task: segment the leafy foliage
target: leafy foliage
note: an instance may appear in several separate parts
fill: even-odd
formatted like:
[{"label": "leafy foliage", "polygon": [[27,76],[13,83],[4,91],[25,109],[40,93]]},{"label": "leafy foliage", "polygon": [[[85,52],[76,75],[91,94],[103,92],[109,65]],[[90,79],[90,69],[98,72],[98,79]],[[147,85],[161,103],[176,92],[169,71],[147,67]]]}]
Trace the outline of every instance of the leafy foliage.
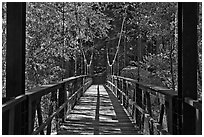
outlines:
[{"label": "leafy foliage", "polygon": [[27,88],[32,87],[37,84],[46,84],[52,81],[60,80],[63,76],[63,73],[65,73],[64,62],[69,61],[71,57],[74,58],[81,52],[79,45],[81,39],[85,48],[86,44],[84,43],[93,41],[93,38],[101,38],[107,36],[107,30],[111,27],[108,24],[108,19],[104,14],[99,11],[95,11],[92,7],[95,3],[28,3],[27,13],[26,40],[27,51],[26,58],[26,62],[27,66],[26,70],[27,82]]},{"label": "leafy foliage", "polygon": [[6,97],[6,3],[4,2],[2,2],[2,97]]},{"label": "leafy foliage", "polygon": [[197,30],[198,28],[197,32],[198,30],[198,45],[197,43],[198,47],[198,83],[197,81],[198,85],[198,97],[201,101],[202,99],[202,3],[199,3],[199,10],[198,23]]},{"label": "leafy foliage", "polygon": [[[177,49],[177,22],[176,18],[177,4],[175,3],[109,3],[106,5],[106,9],[105,13],[113,18],[112,24],[116,29],[112,29],[116,31],[111,31],[112,36],[116,36],[118,32],[121,25],[121,21],[124,16],[126,17],[126,22],[124,31],[123,36],[123,42],[120,48],[121,48],[121,55],[125,52],[127,57],[119,55],[121,60],[126,60],[127,64],[131,61],[137,62],[141,53],[141,60],[143,70],[139,72],[141,73],[140,76],[142,75],[147,83],[152,83],[153,80],[155,85],[166,86],[176,90],[177,86]],[[138,75],[137,72],[137,68],[127,67],[121,71],[122,75],[134,76],[132,74]],[[114,52],[115,44],[110,51]],[[154,72],[148,71],[150,69],[154,69]],[[158,79],[158,83],[155,83],[155,79]],[[131,72],[128,74],[127,69]],[[125,14],[125,9],[128,11]],[[122,49],[124,47],[126,49]]]},{"label": "leafy foliage", "polygon": [[[120,33],[122,21],[124,17],[126,18],[121,41],[119,55],[120,65],[120,71],[131,61],[138,62],[139,52],[141,52],[141,58],[142,68],[153,76],[158,77],[167,88],[177,89],[177,18],[177,4],[172,2],[149,3],[143,2],[93,2],[89,3],[85,2],[72,2],[68,3],[56,2],[32,2],[27,3],[26,34],[26,90],[38,85],[52,83],[62,79],[67,70],[66,63],[72,60],[77,64],[84,49],[86,56],[90,56],[90,50],[95,50],[95,53],[103,54],[102,50],[95,48],[105,40],[107,41],[106,45],[109,49],[110,56],[110,60],[113,59]],[[6,3],[2,3],[2,47],[3,89],[5,92],[5,78],[6,74],[5,70],[6,66],[5,60],[6,54]],[[198,88],[201,93],[202,54],[201,53],[202,47],[202,37],[201,33],[202,27],[202,13],[201,9],[202,5],[200,3],[198,33],[198,59],[199,63],[198,72]],[[103,55],[97,55],[97,57],[102,58],[105,62]],[[80,44],[82,44],[82,48],[81,50]],[[126,56],[122,54],[125,52]],[[121,64],[121,62],[127,62],[125,63]],[[152,72],[148,70],[155,70]]]}]

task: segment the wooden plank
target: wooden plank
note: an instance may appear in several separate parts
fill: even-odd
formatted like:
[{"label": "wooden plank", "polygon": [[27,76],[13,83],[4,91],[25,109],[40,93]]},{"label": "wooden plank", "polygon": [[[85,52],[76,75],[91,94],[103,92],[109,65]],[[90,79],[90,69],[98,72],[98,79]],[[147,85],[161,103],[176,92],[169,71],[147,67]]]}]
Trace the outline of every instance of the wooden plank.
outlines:
[{"label": "wooden plank", "polygon": [[[122,134],[130,135],[131,133],[131,135],[138,134],[138,132],[134,127],[127,113],[124,109],[125,108],[121,106],[120,102],[117,101],[117,97],[112,94],[112,92],[108,89],[106,88],[108,94],[113,105],[118,121],[122,127],[121,126],[121,130]],[[128,130],[129,127],[129,132]]]},{"label": "wooden plank", "polygon": [[61,127],[59,134],[63,135],[68,134],[73,135],[71,134],[84,135],[91,135],[95,134],[104,135],[120,135],[127,134],[125,135],[132,134],[137,135],[138,133],[136,129],[134,127],[126,113],[123,108],[111,91],[107,92],[102,85],[99,86],[99,90],[97,85],[92,85],[85,93],[83,97],[81,98],[79,102],[70,113]]},{"label": "wooden plank", "polygon": [[[146,114],[147,112],[139,106],[136,102],[131,100],[130,103],[136,107],[136,109],[138,109],[141,113]],[[124,97],[128,98],[128,97],[124,92],[119,89],[118,90]],[[116,87],[114,84],[109,81],[107,81],[109,84],[115,87]],[[109,90],[112,90],[109,88],[108,86]],[[117,97],[114,93],[113,94]]]},{"label": "wooden plank", "polygon": [[[141,92],[140,86],[136,81],[136,93],[134,96],[135,101],[133,101],[133,99],[129,101],[130,105],[133,105],[135,109],[135,111],[139,112],[140,112],[145,115],[148,116],[148,119],[145,119],[154,123],[152,124],[156,124],[159,129],[156,129],[160,132],[163,133],[164,131],[162,128],[162,121],[164,113],[164,105],[163,103],[162,108],[160,116],[160,123],[157,122],[157,120],[153,119],[151,115],[152,115],[151,109],[150,94],[155,93],[156,93],[154,90],[158,91],[160,91],[157,93],[162,93],[161,94],[165,92],[171,91],[173,91],[168,89],[160,87],[155,87],[155,90],[154,88],[154,86],[146,88],[142,87],[145,89]],[[174,111],[174,107],[172,103],[174,97],[175,98],[177,94],[178,93],[174,94],[168,94],[168,92],[166,96],[165,94],[165,98],[166,102],[168,102],[167,106],[168,110],[168,121],[169,133],[167,133],[165,130],[165,134],[174,133],[173,132],[173,121]],[[148,112],[144,110],[145,109],[141,107],[141,101],[138,100],[139,96],[143,97],[143,96],[145,97],[143,92],[147,93],[146,94],[147,102],[147,108]],[[116,88],[117,88],[112,82],[108,81],[107,82],[108,84]],[[127,98],[126,94],[124,92],[119,89],[117,90]],[[153,132],[152,126],[151,125],[151,135]],[[138,121],[138,120],[141,122],[138,118],[137,120],[137,115],[135,120]],[[140,93],[139,95],[138,92],[140,89]],[[144,91],[144,90],[148,89],[148,91]],[[115,78],[117,77],[113,76],[115,80]],[[114,93],[114,92],[112,93],[116,96]],[[137,101],[138,103],[134,102]],[[142,103],[146,104],[145,102]],[[132,81],[130,82],[135,82],[133,81]],[[108,89],[111,90],[111,88]],[[142,100],[145,101],[145,99]],[[132,86],[134,86],[133,84]],[[136,97],[137,95],[137,99]],[[137,112],[133,112],[135,113]]]},{"label": "wooden plank", "polygon": [[[32,132],[32,130],[29,131],[31,131],[33,135],[35,135],[41,132],[52,120],[52,119],[62,111],[73,98],[82,90],[84,86],[87,86],[85,85],[80,88],[72,95],[54,112],[45,120],[46,121],[42,123],[36,130]],[[90,83],[89,82],[85,83],[90,86]],[[30,129],[32,129],[31,127]]]}]

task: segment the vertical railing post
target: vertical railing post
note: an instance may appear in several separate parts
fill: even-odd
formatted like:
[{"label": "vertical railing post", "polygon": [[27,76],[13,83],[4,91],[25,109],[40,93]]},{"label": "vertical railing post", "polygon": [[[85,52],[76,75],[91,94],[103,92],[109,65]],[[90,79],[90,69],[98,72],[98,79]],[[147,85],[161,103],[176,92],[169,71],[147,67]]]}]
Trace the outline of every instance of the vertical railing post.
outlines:
[{"label": "vertical railing post", "polygon": [[118,99],[118,91],[119,93],[118,89],[120,89],[120,84],[119,86],[120,82],[118,76],[117,78],[117,85],[116,96]]},{"label": "vertical railing post", "polygon": [[166,112],[167,116],[167,122],[168,132],[171,134],[181,134],[181,125],[179,124],[182,124],[181,117],[179,114],[180,114],[182,110],[181,107],[179,100],[178,101],[177,96],[166,96],[165,99]]},{"label": "vertical railing post", "polygon": [[146,103],[147,110],[150,116],[152,117],[152,113],[151,102],[150,93],[148,92],[146,92],[146,101],[147,105]]},{"label": "vertical railing post", "polygon": [[[79,85],[78,81],[79,83],[78,79],[75,79],[74,82],[74,86],[75,84],[74,88],[74,92],[73,92],[74,94],[77,90],[79,86],[78,83]],[[74,101],[72,105],[72,110],[77,100],[77,94],[74,98]]]},{"label": "vertical railing post", "polygon": [[114,77],[114,82],[115,88],[114,92],[117,97],[117,77]]},{"label": "vertical railing post", "polygon": [[[123,85],[124,81],[123,83],[124,79],[121,79],[121,84],[122,86],[121,91],[124,92],[124,83]],[[123,105],[123,94],[121,92],[121,102]]]},{"label": "vertical railing post", "polygon": [[[122,90],[123,88],[122,92],[125,93],[126,88],[125,87],[125,82],[127,82],[123,79],[122,83],[123,87]],[[124,96],[125,95],[121,94],[121,99],[122,103],[121,101],[122,105],[124,105]]]},{"label": "vertical railing post", "polygon": [[[142,90],[139,88],[139,84],[136,84],[136,103],[139,107],[143,106],[141,105],[142,103],[142,93],[141,95]],[[141,118],[141,113],[137,108],[136,111],[136,123],[139,127],[141,130],[141,123],[142,125]]]},{"label": "vertical railing post", "polygon": [[128,92],[127,88],[128,90],[127,85],[128,81],[126,80],[125,79],[124,88],[125,88],[124,93],[125,93],[124,100],[124,107],[127,109],[128,102],[127,104],[128,100],[127,102],[128,97],[127,99],[128,93]]},{"label": "vertical railing post", "polygon": [[30,97],[28,97],[28,134],[32,134],[34,127],[35,114],[36,110],[36,101],[32,100],[32,98]]},{"label": "vertical railing post", "polygon": [[[65,85],[67,84],[63,83],[62,83],[60,88],[59,91],[59,99],[58,97],[59,106],[60,106],[66,101],[67,97],[66,86]],[[64,115],[66,112],[66,106],[59,114],[59,118],[60,118],[63,123],[64,121]]]},{"label": "vertical railing post", "polygon": [[126,95],[125,98],[125,108],[128,109],[128,81],[126,81],[125,84],[126,89],[125,92],[126,90],[125,95]]},{"label": "vertical railing post", "polygon": [[[37,107],[36,105],[37,111],[38,122],[39,126],[42,124],[43,120],[42,115],[41,102],[41,97],[37,103]],[[39,133],[42,135],[44,135],[44,131],[43,130]]]},{"label": "vertical railing post", "polygon": [[[114,83],[114,79],[112,74],[111,76],[111,81],[113,85]],[[111,87],[112,92],[114,87],[112,84]]]},{"label": "vertical railing post", "polygon": [[[80,87],[81,87],[85,86],[83,84],[83,77],[81,77],[80,80]],[[78,101],[80,98],[83,94],[83,87],[81,91],[80,90]]]},{"label": "vertical railing post", "polygon": [[122,89],[121,88],[120,78],[117,77],[117,88],[118,88],[116,92],[117,99],[119,100],[120,96],[120,91],[118,91]]},{"label": "vertical railing post", "polygon": [[[53,103],[52,101],[49,105],[48,117],[50,117],[52,115],[53,111]],[[51,120],[47,126],[47,130],[46,135],[50,135],[51,134],[51,130],[52,122]]]},{"label": "vertical railing post", "polygon": [[133,101],[135,105],[133,105],[133,118],[136,123],[136,106],[135,108],[136,102],[136,84],[134,82],[133,89]]},{"label": "vertical railing post", "polygon": [[[48,117],[49,117],[53,114],[54,110],[54,105],[58,106],[57,105],[57,92],[56,91],[52,91],[51,93],[51,97],[50,102],[52,103],[49,104],[49,108]],[[52,131],[52,119],[47,126],[47,131],[46,135],[50,135]]]},{"label": "vertical railing post", "polygon": [[[146,104],[147,110],[150,116],[151,118],[152,116],[152,109],[151,102],[150,93],[148,92],[146,92]],[[154,134],[153,129],[153,125],[152,121],[149,121],[149,131],[150,135],[153,135]]]},{"label": "vertical railing post", "polygon": [[82,86],[85,86],[83,87],[82,96],[84,93],[86,88],[85,83],[85,77],[83,77],[82,80]]},{"label": "vertical railing post", "polygon": [[[67,90],[66,88],[67,92],[66,90],[67,96],[68,99],[72,94],[72,90],[73,84],[72,86],[73,82],[72,84],[73,81],[69,82],[67,85]],[[71,102],[68,102],[67,106],[66,109],[67,107],[66,113],[70,113],[69,112],[71,108],[71,104],[70,106]]]}]

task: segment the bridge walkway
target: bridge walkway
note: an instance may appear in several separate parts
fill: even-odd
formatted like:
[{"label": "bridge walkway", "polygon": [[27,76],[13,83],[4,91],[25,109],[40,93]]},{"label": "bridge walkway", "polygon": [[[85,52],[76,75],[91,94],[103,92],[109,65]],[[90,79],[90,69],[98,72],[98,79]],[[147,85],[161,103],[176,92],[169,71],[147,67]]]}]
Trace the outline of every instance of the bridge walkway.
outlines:
[{"label": "bridge walkway", "polygon": [[67,116],[66,115],[65,121],[60,127],[58,134],[65,135],[120,135],[137,135],[138,133],[137,129],[131,121],[131,119],[126,112],[123,107],[118,101],[118,100],[115,96],[110,90],[106,90],[106,88],[102,85],[93,85],[89,88],[88,88],[84,95],[80,99],[76,105]]}]

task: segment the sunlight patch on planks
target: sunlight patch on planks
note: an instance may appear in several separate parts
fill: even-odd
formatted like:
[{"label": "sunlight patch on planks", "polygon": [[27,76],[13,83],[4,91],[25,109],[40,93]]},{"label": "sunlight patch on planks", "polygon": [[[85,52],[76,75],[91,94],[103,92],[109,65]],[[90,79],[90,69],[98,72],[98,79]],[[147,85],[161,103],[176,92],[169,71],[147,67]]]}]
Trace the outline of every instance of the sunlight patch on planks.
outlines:
[{"label": "sunlight patch on planks", "polygon": [[66,118],[66,122],[62,124],[58,133],[58,134],[65,135],[65,134],[69,135],[112,135],[133,134],[137,134],[137,132],[131,122],[128,118],[122,107],[115,97],[109,92],[109,94],[106,90],[103,85],[92,85],[85,93],[83,97],[82,96],[77,104]]}]

